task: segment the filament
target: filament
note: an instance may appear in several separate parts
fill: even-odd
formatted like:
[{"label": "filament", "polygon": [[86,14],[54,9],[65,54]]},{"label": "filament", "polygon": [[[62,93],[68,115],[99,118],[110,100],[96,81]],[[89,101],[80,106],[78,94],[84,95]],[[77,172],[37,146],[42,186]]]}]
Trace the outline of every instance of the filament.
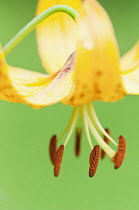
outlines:
[{"label": "filament", "polygon": [[104,129],[100,123],[95,112],[93,105],[91,103],[87,106],[89,106],[90,116],[91,121],[95,122],[95,123],[97,127],[103,135],[107,137],[115,146],[118,146],[116,142],[112,139],[110,135],[108,135],[108,134]]},{"label": "filament", "polygon": [[88,122],[90,130],[98,143],[99,143],[102,148],[111,158],[115,156],[116,152],[107,145],[99,134],[94,126],[91,121],[88,115]]},{"label": "filament", "polygon": [[57,142],[58,141],[62,140],[61,139],[69,129],[73,121],[74,117],[76,113],[76,109],[75,107],[72,113],[72,115],[67,125],[64,130],[58,138]]},{"label": "filament", "polygon": [[79,111],[79,108],[74,108],[74,112],[71,124],[70,130],[64,144],[64,146],[66,146],[72,134],[76,124]]},{"label": "filament", "polygon": [[93,147],[90,135],[88,123],[88,116],[86,106],[83,107],[83,112],[84,122],[86,134],[89,145],[92,151]]}]

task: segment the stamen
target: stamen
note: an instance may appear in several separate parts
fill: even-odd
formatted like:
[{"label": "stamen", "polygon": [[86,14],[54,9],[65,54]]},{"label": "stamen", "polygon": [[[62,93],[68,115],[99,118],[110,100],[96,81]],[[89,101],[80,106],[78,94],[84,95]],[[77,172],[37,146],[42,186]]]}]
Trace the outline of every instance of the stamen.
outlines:
[{"label": "stamen", "polygon": [[[101,152],[101,159],[105,159],[104,158],[106,155],[105,151],[102,149]],[[104,141],[107,143],[105,144],[109,144],[109,139],[105,136],[104,137]],[[109,136],[110,134],[110,130],[106,128],[105,130],[108,134]]]},{"label": "stamen", "polygon": [[81,147],[81,140],[82,134],[82,130],[78,128],[76,131],[76,135],[75,144],[75,155],[78,156],[79,156]]},{"label": "stamen", "polygon": [[89,177],[93,177],[95,175],[97,168],[99,160],[100,154],[100,150],[99,145],[98,145],[94,146],[94,147],[90,155],[90,160],[89,161],[90,165],[89,170]]},{"label": "stamen", "polygon": [[114,163],[115,163],[114,168],[117,169],[122,165],[125,155],[126,151],[126,142],[123,136],[119,136],[118,139],[119,139],[118,150],[114,158],[112,159]]},{"label": "stamen", "polygon": [[114,145],[119,146],[117,144],[111,137],[104,129],[100,123],[95,112],[94,108],[92,103],[89,103],[88,105],[90,116],[90,118],[93,124],[94,122],[100,132],[110,140]]},{"label": "stamen", "polygon": [[64,143],[64,145],[65,147],[68,142],[72,134],[76,124],[79,110],[78,106],[76,109],[75,107],[75,111],[73,116],[70,130],[66,139]]},{"label": "stamen", "polygon": [[60,141],[62,137],[63,137],[70,127],[74,117],[76,111],[75,107],[72,113],[72,115],[67,125],[61,135],[59,136],[57,141]]},{"label": "stamen", "polygon": [[114,157],[116,152],[107,145],[99,134],[94,126],[91,121],[88,115],[88,121],[90,129],[96,140],[100,145],[102,148],[107,154],[107,156],[108,154],[110,158]]},{"label": "stamen", "polygon": [[88,142],[92,151],[93,147],[93,146],[90,135],[88,121],[88,115],[87,110],[85,105],[83,108],[83,111],[84,121],[85,129],[86,133]]},{"label": "stamen", "polygon": [[53,135],[50,140],[49,149],[49,154],[51,161],[53,165],[55,164],[55,160],[56,150],[57,139],[56,135]]},{"label": "stamen", "polygon": [[57,149],[55,158],[54,171],[54,176],[57,177],[58,176],[60,172],[60,168],[62,161],[62,159],[64,151],[64,145],[62,145]]}]

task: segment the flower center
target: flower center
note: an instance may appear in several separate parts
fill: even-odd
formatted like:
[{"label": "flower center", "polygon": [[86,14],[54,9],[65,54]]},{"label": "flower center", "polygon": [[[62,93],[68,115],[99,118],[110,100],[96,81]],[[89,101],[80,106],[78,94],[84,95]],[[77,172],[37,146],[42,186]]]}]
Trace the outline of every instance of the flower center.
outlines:
[{"label": "flower center", "polygon": [[[65,129],[62,133],[58,138],[54,135],[51,139],[49,148],[50,156],[51,159],[54,166],[54,176],[58,176],[60,171],[60,167],[64,150],[71,136],[72,135],[76,125],[77,124],[76,136],[75,147],[75,156],[79,156],[80,152],[80,148],[82,131],[82,121],[84,121],[85,130],[89,146],[90,146],[91,151],[89,163],[90,163],[89,172],[89,176],[93,176],[96,172],[97,167],[100,156],[100,147],[101,149],[101,156],[102,160],[107,154],[115,164],[114,167],[116,169],[120,167],[123,161],[125,154],[125,149],[126,145],[125,140],[121,135],[119,138],[119,144],[116,143],[112,138],[108,129],[104,129],[100,123],[95,112],[94,108],[92,103],[90,103],[79,107],[75,107],[73,111],[72,115]],[[68,131],[67,137],[66,137],[64,142],[57,150],[57,144],[64,136]],[[109,141],[110,142],[116,147],[116,151],[112,149],[109,145]],[[91,134],[92,134],[96,141],[98,145],[92,143],[92,141]]]}]

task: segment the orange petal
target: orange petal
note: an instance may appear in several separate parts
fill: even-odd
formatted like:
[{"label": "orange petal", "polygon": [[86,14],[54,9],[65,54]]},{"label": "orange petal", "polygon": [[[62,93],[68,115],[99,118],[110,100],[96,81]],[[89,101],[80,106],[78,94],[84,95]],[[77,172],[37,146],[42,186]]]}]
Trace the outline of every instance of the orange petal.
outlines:
[{"label": "orange petal", "polygon": [[[56,13],[38,25],[37,30],[37,38],[40,56],[43,64],[47,71],[47,72],[52,73],[57,72],[58,69],[61,69],[64,64],[69,56],[75,51],[76,47],[76,32],[77,30],[76,25],[74,21],[69,15],[62,13]],[[70,6],[78,10],[81,4],[81,0],[40,0],[38,1],[37,12],[37,16],[45,10],[52,6],[62,4]]]},{"label": "orange petal", "polygon": [[119,54],[116,42],[112,25],[110,20],[106,12],[97,1],[93,0],[85,0],[82,5],[82,9],[80,10],[80,14],[77,18],[78,34],[78,40],[77,59],[75,67],[75,74],[76,82],[75,89],[72,96],[62,102],[69,104],[77,106],[89,102],[93,100],[100,100],[104,101],[111,102],[121,99],[125,93],[120,76],[119,59]]}]

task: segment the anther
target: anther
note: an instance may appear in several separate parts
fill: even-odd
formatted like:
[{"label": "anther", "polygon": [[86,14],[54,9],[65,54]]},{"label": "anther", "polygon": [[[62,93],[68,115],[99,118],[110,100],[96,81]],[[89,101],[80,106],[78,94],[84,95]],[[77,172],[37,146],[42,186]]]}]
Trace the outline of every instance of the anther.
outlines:
[{"label": "anther", "polygon": [[[101,152],[101,159],[105,159],[104,158],[106,155],[105,151],[102,149]],[[105,143],[109,144],[109,140],[105,135],[104,138]],[[108,135],[110,135],[110,131],[107,127],[105,130]]]},{"label": "anther", "polygon": [[81,147],[81,140],[82,134],[82,130],[78,128],[76,131],[76,135],[75,144],[75,155],[78,156],[79,156]]},{"label": "anther", "polygon": [[60,168],[62,161],[62,159],[64,151],[64,145],[63,145],[59,146],[59,147],[56,152],[55,158],[54,171],[54,176],[57,177],[58,176],[60,172]]},{"label": "anther", "polygon": [[114,158],[113,159],[114,164],[115,162],[114,167],[116,169],[118,169],[122,164],[125,156],[126,150],[126,142],[123,136],[119,136],[118,139],[119,139],[118,150]]},{"label": "anther", "polygon": [[90,165],[89,170],[89,177],[93,177],[95,175],[97,168],[100,156],[100,149],[99,145],[98,145],[94,146],[94,147],[90,155],[90,160],[89,161]]},{"label": "anther", "polygon": [[49,153],[50,159],[53,165],[55,164],[55,160],[56,150],[57,139],[56,135],[53,135],[50,140],[49,149]]}]

